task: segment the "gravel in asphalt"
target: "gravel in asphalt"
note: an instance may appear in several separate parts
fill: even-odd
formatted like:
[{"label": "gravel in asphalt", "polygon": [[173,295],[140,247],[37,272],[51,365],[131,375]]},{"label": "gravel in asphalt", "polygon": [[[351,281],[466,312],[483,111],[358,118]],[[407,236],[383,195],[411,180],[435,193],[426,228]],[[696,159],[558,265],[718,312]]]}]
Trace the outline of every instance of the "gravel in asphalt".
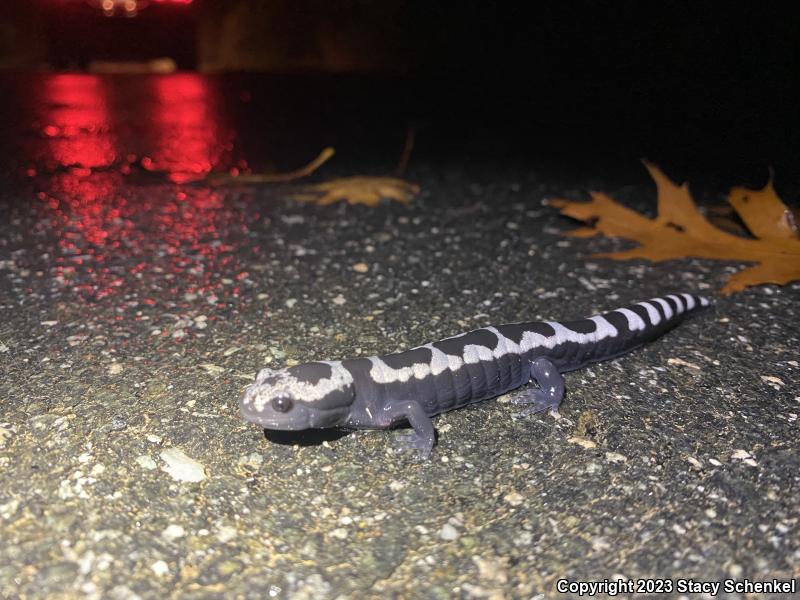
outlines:
[{"label": "gravel in asphalt", "polygon": [[[787,579],[798,574],[798,359],[800,352],[796,314],[800,286],[760,287],[732,297],[714,297],[715,307],[631,355],[565,375],[569,392],[559,414],[520,417],[507,396],[436,418],[439,441],[429,462],[393,452],[393,432],[266,433],[240,419],[236,399],[260,367],[394,351],[485,325],[524,319],[566,319],[681,289],[713,295],[733,266],[693,260],[656,265],[588,259],[589,252],[620,247],[622,241],[567,239],[558,233],[571,225],[539,201],[553,190],[523,172],[517,179],[480,184],[465,173],[419,173],[415,179],[425,191],[410,205],[314,207],[285,199],[292,187],[264,188],[252,192],[128,185],[120,198],[95,214],[94,204],[69,204],[70,190],[25,202],[8,202],[10,218],[2,226],[2,421],[0,427],[0,594],[10,597],[278,597],[532,597],[553,592],[556,581],[612,578]],[[103,182],[95,173],[82,182],[89,190]],[[652,202],[652,190],[642,188],[643,207]]]}]

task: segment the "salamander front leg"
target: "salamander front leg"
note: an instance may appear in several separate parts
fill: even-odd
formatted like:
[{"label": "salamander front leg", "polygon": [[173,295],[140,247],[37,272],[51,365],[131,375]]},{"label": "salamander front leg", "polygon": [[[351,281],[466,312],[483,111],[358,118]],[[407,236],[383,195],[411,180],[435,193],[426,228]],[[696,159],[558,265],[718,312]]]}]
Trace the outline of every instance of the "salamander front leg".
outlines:
[{"label": "salamander front leg", "polygon": [[531,376],[531,381],[535,381],[538,387],[529,387],[511,399],[511,403],[528,405],[521,413],[527,415],[549,410],[557,410],[563,398],[565,391],[565,386],[563,378],[551,361],[542,356],[531,362],[530,368]]},{"label": "salamander front leg", "polygon": [[398,450],[414,449],[418,451],[421,458],[425,459],[429,457],[436,438],[435,431],[431,420],[427,415],[419,402],[413,401],[404,401],[400,402],[390,402],[385,408],[380,420],[387,426],[406,420],[412,428],[412,432],[398,436],[395,445]]}]

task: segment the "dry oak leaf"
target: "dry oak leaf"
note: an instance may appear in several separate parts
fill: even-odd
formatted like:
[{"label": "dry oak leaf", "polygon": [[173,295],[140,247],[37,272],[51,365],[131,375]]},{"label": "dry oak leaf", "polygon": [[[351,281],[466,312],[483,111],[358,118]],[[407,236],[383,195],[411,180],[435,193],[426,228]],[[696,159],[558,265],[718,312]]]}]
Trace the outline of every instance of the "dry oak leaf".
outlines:
[{"label": "dry oak leaf", "polygon": [[328,205],[340,201],[345,201],[352,205],[361,204],[373,207],[378,205],[384,198],[407,204],[413,196],[419,192],[420,188],[416,185],[398,178],[386,177],[353,176],[353,177],[340,178],[305,187],[305,193],[292,195],[294,200],[313,202],[319,205]]},{"label": "dry oak leaf", "polygon": [[698,210],[685,183],[678,185],[672,181],[654,164],[644,162],[657,187],[658,215],[652,220],[622,205],[603,193],[593,192],[591,202],[575,202],[563,199],[550,199],[547,204],[559,208],[562,214],[592,225],[566,233],[574,236],[585,237],[601,234],[639,242],[639,246],[624,251],[599,254],[595,256],[621,260],[644,258],[654,262],[687,257],[733,260],[757,263],[731,276],[720,292],[724,294],[740,291],[749,286],[768,283],[783,284],[800,279],[800,236],[793,214],[777,196],[771,181],[758,191],[736,186],[729,192],[728,201],[754,237],[750,238],[732,234],[715,227]]}]

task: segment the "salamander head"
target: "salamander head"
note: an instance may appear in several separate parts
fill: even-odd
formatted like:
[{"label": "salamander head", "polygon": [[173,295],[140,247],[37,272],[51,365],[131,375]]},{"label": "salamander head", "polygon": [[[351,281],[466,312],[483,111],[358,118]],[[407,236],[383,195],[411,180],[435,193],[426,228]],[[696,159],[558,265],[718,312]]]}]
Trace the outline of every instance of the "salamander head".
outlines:
[{"label": "salamander head", "polygon": [[256,423],[267,429],[280,430],[297,430],[330,427],[344,424],[354,399],[354,389],[352,375],[338,362],[312,362],[281,370],[263,369],[257,375],[256,382],[248,387],[240,399],[240,406],[243,417],[248,421]]}]

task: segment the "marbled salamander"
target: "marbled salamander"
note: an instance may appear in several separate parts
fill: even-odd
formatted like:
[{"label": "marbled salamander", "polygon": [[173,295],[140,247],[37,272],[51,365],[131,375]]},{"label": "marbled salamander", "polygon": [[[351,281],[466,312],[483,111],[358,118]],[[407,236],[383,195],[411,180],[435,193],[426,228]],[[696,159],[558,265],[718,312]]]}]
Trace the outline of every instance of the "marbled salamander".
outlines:
[{"label": "marbled salamander", "polygon": [[511,402],[527,405],[525,414],[558,408],[565,390],[561,373],[577,369],[591,363],[612,359],[656,338],[679,323],[686,315],[710,304],[706,298],[683,293],[653,299],[582,320],[563,322],[522,322],[482,328],[396,354],[332,361],[316,361],[280,370],[262,369],[240,399],[241,411],[245,419],[272,430],[295,430],[332,427],[384,429],[407,421],[413,432],[398,438],[402,447],[417,449],[424,458],[428,456],[435,442],[432,416],[476,402],[498,396],[531,382],[536,383],[514,397]]}]

